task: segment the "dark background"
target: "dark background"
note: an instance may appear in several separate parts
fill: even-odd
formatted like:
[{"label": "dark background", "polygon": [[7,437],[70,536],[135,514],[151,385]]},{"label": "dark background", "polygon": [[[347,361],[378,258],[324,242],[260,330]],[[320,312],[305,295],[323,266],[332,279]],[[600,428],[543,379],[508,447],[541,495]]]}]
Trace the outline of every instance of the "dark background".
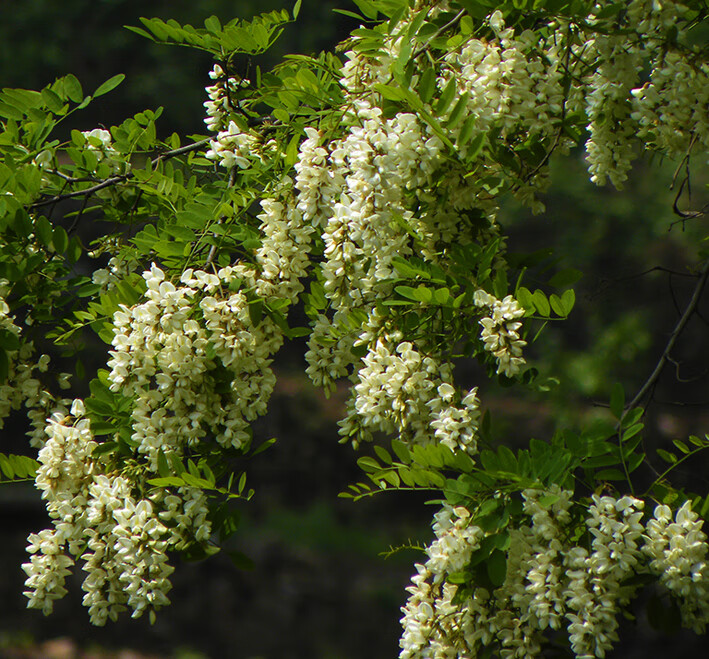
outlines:
[{"label": "dark background", "polygon": [[[125,619],[101,629],[91,627],[81,603],[80,574],[51,617],[27,610],[23,590],[26,535],[48,525],[41,503],[33,487],[0,487],[0,521],[3,535],[0,580],[0,657],[49,657],[50,649],[43,642],[61,637],[72,639],[67,651],[113,657],[123,647],[154,657],[264,659],[383,659],[398,656],[399,620],[407,583],[421,554],[406,549],[386,560],[378,555],[393,545],[430,541],[431,508],[424,505],[426,497],[386,494],[355,504],[336,496],[359,477],[352,448],[337,443],[336,420],[341,417],[345,388],[328,400],[314,390],[303,373],[302,353],[297,345],[276,363],[280,381],[268,416],[256,425],[256,438],[278,437],[276,445],[254,461],[249,478],[257,496],[243,509],[243,525],[230,547],[245,552],[255,562],[253,571],[236,570],[224,553],[200,564],[176,564],[171,606],[159,613],[156,625]],[[625,192],[597,188],[588,182],[581,152],[555,163],[555,184],[547,197],[547,212],[535,218],[509,201],[499,219],[510,235],[509,250],[527,252],[554,245],[565,261],[530,272],[525,284],[533,290],[544,278],[544,268],[577,267],[586,273],[576,288],[578,305],[568,322],[550,327],[528,352],[543,372],[559,376],[562,385],[545,397],[480,381],[483,405],[491,411],[496,432],[515,446],[533,437],[547,439],[558,426],[576,426],[604,414],[612,384],[621,380],[630,399],[649,375],[691,293],[695,280],[685,276],[697,262],[697,249],[706,217],[680,224],[672,213],[672,164],[639,162]],[[72,121],[83,130],[114,124],[143,109],[166,106],[158,125],[161,135],[204,133],[202,102],[211,62],[197,51],[153,44],[121,27],[139,24],[139,16],[171,18],[198,26],[212,13],[224,21],[284,6],[276,0],[140,2],[136,0],[36,0],[11,5],[5,0],[0,28],[0,86],[40,88],[62,74],[75,73],[88,93],[117,72],[128,76],[119,89],[93,103]],[[705,298],[673,354],[680,365],[665,370],[648,413],[647,453],[657,469],[663,467],[654,452],[657,447],[671,448],[671,440],[707,429],[707,323],[709,304]],[[274,64],[284,52],[308,53],[331,47],[356,26],[352,20],[332,12],[334,5],[352,9],[345,1],[305,2],[297,25],[289,27],[270,57]],[[703,641],[690,634],[665,639],[652,632],[643,616],[630,624],[614,657],[696,656]],[[707,492],[707,460],[701,456],[679,474],[683,483],[699,492]],[[21,447],[22,438],[11,422],[3,433],[3,451]],[[474,378],[477,372],[461,365],[461,371]],[[650,269],[659,266],[679,274]]]}]

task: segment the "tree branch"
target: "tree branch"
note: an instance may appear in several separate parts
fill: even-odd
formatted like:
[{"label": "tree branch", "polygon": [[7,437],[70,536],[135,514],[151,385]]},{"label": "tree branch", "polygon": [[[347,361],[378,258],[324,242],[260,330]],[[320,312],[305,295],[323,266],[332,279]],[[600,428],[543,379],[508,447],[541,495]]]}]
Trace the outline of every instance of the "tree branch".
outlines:
[{"label": "tree branch", "polygon": [[[35,208],[86,195],[91,195],[100,190],[127,180],[132,177],[132,173],[110,177],[95,185],[85,189],[62,194],[46,199],[29,204],[26,209]],[[164,152],[160,154],[151,160],[151,165],[154,166],[160,162],[201,148],[210,142],[210,137],[197,142],[172,150]]]},{"label": "tree branch", "polygon": [[441,27],[428,38],[425,43],[420,46],[411,56],[411,59],[414,60],[429,47],[430,42],[434,40],[446,31],[457,24],[464,15],[465,15],[466,11],[462,9],[447,23]]},{"label": "tree branch", "polygon": [[[228,186],[230,188],[235,186],[236,180],[237,170],[237,166],[233,166],[229,173]],[[206,260],[205,265],[209,265],[213,260],[216,255],[217,249],[217,245],[213,244],[211,247]],[[217,224],[222,224],[225,218],[224,217],[220,217],[217,222]],[[216,235],[213,234],[213,235],[216,240]]]},{"label": "tree branch", "polygon": [[709,261],[706,262],[701,272],[700,277],[696,284],[692,297],[674,329],[666,346],[655,368],[649,377],[626,408],[624,416],[631,410],[636,407],[639,403],[655,385],[664,367],[668,361],[671,361],[670,354],[677,340],[683,331],[696,309],[709,276]]}]

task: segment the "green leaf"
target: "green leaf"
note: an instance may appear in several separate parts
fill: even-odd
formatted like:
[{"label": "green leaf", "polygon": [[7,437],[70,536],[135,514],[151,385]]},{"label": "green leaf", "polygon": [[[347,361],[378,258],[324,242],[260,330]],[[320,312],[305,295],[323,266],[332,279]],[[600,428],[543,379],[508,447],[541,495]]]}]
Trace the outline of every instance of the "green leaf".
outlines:
[{"label": "green leaf", "polygon": [[466,91],[457,101],[447,120],[446,125],[449,130],[453,130],[465,116],[469,95]]},{"label": "green leaf", "polygon": [[361,22],[366,19],[363,16],[354,12],[347,10],[335,8],[335,9],[331,10],[335,13],[341,14],[349,17]]},{"label": "green leaf", "polygon": [[619,382],[615,382],[612,388],[610,400],[610,408],[611,412],[615,418],[620,419],[622,415],[625,405],[625,394],[622,386]]},{"label": "green leaf", "polygon": [[99,420],[93,421],[92,419],[91,428],[91,433],[97,436],[104,435],[111,435],[116,432],[116,428],[114,424],[107,421]]},{"label": "green leaf", "polygon": [[357,461],[358,466],[364,471],[370,473],[378,471],[381,469],[381,465],[373,458],[368,456],[362,456]]},{"label": "green leaf", "polygon": [[0,347],[8,351],[14,351],[20,349],[20,340],[18,335],[8,329],[0,329]]},{"label": "green leaf", "polygon": [[498,587],[503,585],[505,581],[507,572],[507,561],[505,553],[499,549],[494,549],[486,563],[487,573],[493,585]]},{"label": "green leaf", "polygon": [[366,17],[373,20],[377,18],[378,11],[375,2],[371,0],[353,0],[353,1]]},{"label": "green leaf", "polygon": [[247,476],[246,477],[246,472],[242,472],[240,476],[239,481],[237,487],[237,493],[242,494],[245,488]]},{"label": "green leaf", "polygon": [[468,13],[472,17],[482,20],[488,16],[490,12],[490,8],[483,3],[476,0],[457,0],[458,4],[462,6]]},{"label": "green leaf", "polygon": [[140,28],[134,26],[124,25],[123,27],[128,30],[137,34],[152,41],[156,41],[155,38],[146,31]]},{"label": "green leaf", "polygon": [[292,11],[293,18],[294,20],[298,18],[300,12],[302,0],[296,0],[295,4]]},{"label": "green leaf", "polygon": [[541,290],[537,289],[532,295],[532,300],[537,311],[544,317],[548,317],[550,314],[550,305],[547,299],[545,294]]},{"label": "green leaf", "polygon": [[550,305],[555,314],[561,317],[566,317],[567,314],[563,305],[560,298],[556,294],[552,294],[549,299]]},{"label": "green leaf", "polygon": [[9,459],[6,455],[0,453],[0,470],[7,478],[12,480],[15,476],[15,472]]},{"label": "green leaf", "polygon": [[51,224],[46,217],[42,216],[35,221],[35,234],[42,244],[47,247],[52,243],[52,228]]},{"label": "green leaf", "polygon": [[673,443],[681,452],[685,454],[689,454],[690,450],[685,443],[678,439],[674,439]]},{"label": "green leaf", "polygon": [[417,91],[421,100],[424,104],[429,103],[433,96],[436,88],[436,74],[433,67],[427,67],[421,75]]},{"label": "green leaf", "polygon": [[458,585],[467,583],[472,579],[471,574],[464,571],[459,572],[449,573],[446,578],[446,581],[449,583]]},{"label": "green leaf", "polygon": [[399,286],[395,287],[395,291],[400,295],[408,299],[425,303],[430,303],[433,298],[433,291],[422,285],[420,285],[416,288],[408,286]]},{"label": "green leaf", "polygon": [[410,464],[412,460],[412,455],[408,448],[401,440],[393,439],[391,443],[392,449],[401,462],[406,464]]},{"label": "green leaf", "polygon": [[569,268],[558,271],[549,281],[549,285],[558,288],[563,288],[572,285],[582,278],[583,274],[581,271],[573,268]]},{"label": "green leaf", "polygon": [[222,30],[221,22],[217,16],[213,15],[204,20],[204,25],[207,30],[213,34],[218,35]]},{"label": "green leaf", "polygon": [[401,481],[399,476],[396,471],[389,471],[382,473],[379,477],[387,483],[391,485],[397,489],[400,485]]},{"label": "green leaf", "polygon": [[623,432],[622,437],[622,441],[625,442],[632,438],[634,436],[641,432],[644,427],[644,423],[638,423],[629,427]]},{"label": "green leaf", "polygon": [[251,453],[251,457],[252,457],[266,450],[271,446],[276,443],[277,439],[275,438],[270,438],[261,444]]},{"label": "green leaf", "polygon": [[393,461],[391,456],[389,452],[384,448],[375,444],[374,449],[376,454],[384,465],[391,465]]},{"label": "green leaf", "polygon": [[[467,144],[472,137],[475,129],[476,121],[476,116],[470,115],[465,121],[458,136],[457,143],[459,147]],[[482,141],[484,141],[484,134],[482,134],[482,139],[480,142],[480,148],[482,145]],[[474,148],[470,150],[475,150]]]},{"label": "green leaf", "polygon": [[0,471],[8,480],[22,480],[34,478],[39,467],[39,463],[35,460],[27,456],[12,454],[4,454],[0,453]]},{"label": "green leaf", "polygon": [[170,476],[168,477],[163,477],[151,479],[147,479],[147,483],[156,487],[182,487],[185,485],[185,481],[181,478],[176,476]]},{"label": "green leaf", "polygon": [[640,453],[638,454],[633,454],[627,461],[627,467],[628,473],[634,472],[643,462],[645,458],[645,453]]},{"label": "green leaf", "polygon": [[606,469],[598,471],[595,475],[597,480],[602,481],[621,481],[626,479],[626,475],[618,469]]},{"label": "green leaf", "polygon": [[574,289],[569,289],[562,294],[561,299],[561,304],[564,311],[564,315],[567,316],[571,313],[575,304],[576,298]]},{"label": "green leaf", "polygon": [[68,246],[69,242],[68,234],[64,228],[60,226],[54,227],[53,233],[52,242],[56,251],[61,254],[65,252]]},{"label": "green leaf", "polygon": [[94,98],[98,97],[107,93],[111,91],[123,82],[125,75],[121,73],[114,76],[109,79],[100,85],[96,90],[93,95]]},{"label": "green leaf", "polygon": [[434,111],[437,116],[441,116],[447,111],[454,99],[457,91],[456,78],[453,76],[447,84],[434,108]]},{"label": "green leaf", "polygon": [[519,303],[526,311],[533,312],[535,308],[533,297],[531,292],[525,287],[520,286],[515,293],[515,296]]},{"label": "green leaf", "polygon": [[547,494],[540,497],[537,501],[538,505],[544,508],[548,508],[555,503],[560,499],[560,495],[551,494]]},{"label": "green leaf", "polygon": [[622,424],[624,428],[632,426],[636,424],[642,417],[644,413],[644,408],[639,407],[631,409],[626,413],[622,420]]},{"label": "green leaf", "polygon": [[70,74],[63,78],[65,91],[69,99],[79,104],[84,98],[81,84],[75,76]]},{"label": "green leaf", "polygon": [[161,449],[158,453],[158,458],[157,462],[158,470],[158,474],[162,477],[169,477],[171,473],[171,469],[168,461],[163,451]]},{"label": "green leaf", "polygon": [[675,455],[663,449],[657,449],[656,451],[658,456],[663,460],[669,464],[673,464],[677,463],[678,459]]}]

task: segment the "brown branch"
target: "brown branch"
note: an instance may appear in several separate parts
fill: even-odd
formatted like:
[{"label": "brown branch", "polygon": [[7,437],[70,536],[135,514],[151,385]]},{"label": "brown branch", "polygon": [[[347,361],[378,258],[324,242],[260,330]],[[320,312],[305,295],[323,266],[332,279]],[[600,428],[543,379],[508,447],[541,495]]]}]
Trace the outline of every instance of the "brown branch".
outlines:
[{"label": "brown branch", "polygon": [[[60,202],[69,199],[93,194],[98,191],[129,179],[134,175],[129,172],[128,174],[113,176],[95,185],[85,189],[62,194],[44,200],[38,201],[28,205],[27,209],[35,208]],[[151,160],[151,166],[155,166],[160,162],[201,148],[210,142],[210,137],[197,142],[172,150],[164,152],[160,154]]]},{"label": "brown branch", "polygon": [[674,329],[666,346],[654,370],[632,400],[627,406],[623,418],[631,410],[637,406],[647,394],[652,389],[656,386],[657,381],[666,363],[671,360],[670,354],[676,342],[686,326],[698,305],[709,275],[709,261],[707,261],[701,272],[700,277],[695,286],[693,294],[685,310]]}]

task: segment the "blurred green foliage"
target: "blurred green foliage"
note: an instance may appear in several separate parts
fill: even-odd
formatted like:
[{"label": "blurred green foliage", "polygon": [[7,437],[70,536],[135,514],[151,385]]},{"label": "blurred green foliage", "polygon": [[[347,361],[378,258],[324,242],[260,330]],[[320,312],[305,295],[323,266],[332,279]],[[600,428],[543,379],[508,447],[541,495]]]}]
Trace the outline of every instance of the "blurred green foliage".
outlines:
[{"label": "blurred green foliage", "polygon": [[[551,164],[553,185],[546,195],[546,212],[536,217],[512,201],[502,208],[500,221],[510,234],[509,250],[530,253],[552,247],[554,254],[564,254],[563,262],[540,253],[540,264],[527,273],[526,285],[530,288],[548,272],[571,267],[583,271],[584,277],[575,286],[577,297],[576,307],[567,322],[547,327],[531,350],[545,359],[540,368],[560,379],[564,396],[573,391],[579,401],[607,400],[615,381],[620,381],[629,392],[639,388],[651,371],[678,316],[676,307],[683,308],[694,281],[690,276],[699,258],[696,246],[701,244],[702,226],[700,222],[680,222],[672,207],[676,191],[671,188],[676,164],[638,160],[624,191],[597,186],[589,182],[582,151],[555,159]],[[568,408],[562,417],[569,421],[579,410]],[[698,383],[699,389],[706,391],[706,384]]]}]

